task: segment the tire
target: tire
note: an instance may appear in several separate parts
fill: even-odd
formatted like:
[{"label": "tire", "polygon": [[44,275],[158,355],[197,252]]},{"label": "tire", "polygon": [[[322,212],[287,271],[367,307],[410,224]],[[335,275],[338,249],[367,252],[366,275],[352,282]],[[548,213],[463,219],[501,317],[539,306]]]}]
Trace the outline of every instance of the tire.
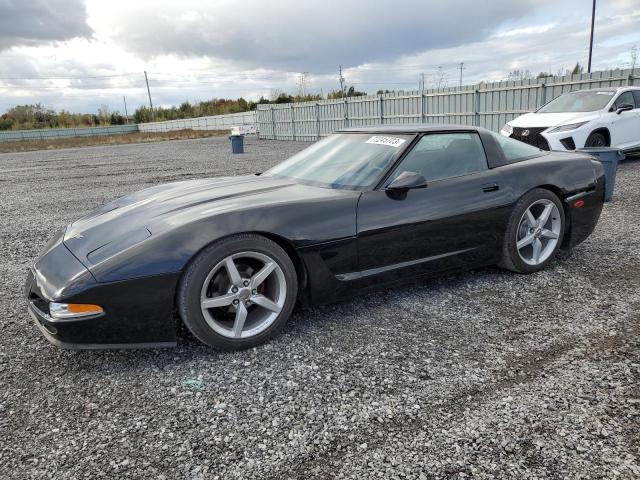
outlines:
[{"label": "tire", "polygon": [[[194,257],[185,270],[178,287],[177,302],[179,315],[190,332],[203,343],[220,350],[237,350],[249,348],[264,343],[279,333],[285,325],[295,305],[298,289],[296,270],[287,253],[275,242],[259,235],[242,234],[220,240],[210,245]],[[264,273],[263,279],[258,273]]]},{"label": "tire", "polygon": [[[537,188],[528,192],[518,201],[513,210],[506,229],[503,246],[502,259],[498,266],[519,273],[528,274],[542,270],[554,259],[562,243],[565,229],[565,219],[563,207],[558,197],[551,191],[541,188]],[[543,220],[543,214],[548,206],[549,210],[548,218],[544,223],[540,224]]]},{"label": "tire", "polygon": [[606,136],[600,132],[594,132],[590,134],[585,143],[585,147],[604,147],[609,146]]}]

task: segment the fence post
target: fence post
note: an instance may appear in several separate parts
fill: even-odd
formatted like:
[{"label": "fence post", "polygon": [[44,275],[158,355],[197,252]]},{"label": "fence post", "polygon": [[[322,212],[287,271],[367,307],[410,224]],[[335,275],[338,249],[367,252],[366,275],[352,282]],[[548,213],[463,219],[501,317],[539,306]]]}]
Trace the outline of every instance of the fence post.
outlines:
[{"label": "fence post", "polygon": [[541,93],[540,97],[541,103],[537,106],[540,107],[546,104],[546,93],[547,95],[546,88],[546,84],[547,83],[543,82],[541,84]]},{"label": "fence post", "polygon": [[320,106],[318,102],[316,102],[316,122],[317,136],[316,140],[319,140],[320,138],[320,107],[319,109]]},{"label": "fence post", "polygon": [[348,106],[348,102],[346,96],[344,99],[344,127],[347,128],[349,127]]},{"label": "fence post", "polygon": [[380,112],[380,123],[383,124],[384,124],[384,101],[383,94],[380,94],[379,100],[380,98],[380,104],[379,108]]},{"label": "fence post", "polygon": [[474,106],[475,104],[474,113],[474,126],[475,126],[479,127],[481,122],[480,121],[480,90],[478,85],[478,88],[474,89]]},{"label": "fence post", "polygon": [[276,140],[276,135],[275,118],[274,107],[272,104],[270,107],[271,114],[272,134],[272,139],[275,140]]},{"label": "fence post", "polygon": [[291,105],[290,115],[291,121],[291,132],[293,141],[297,140],[296,139],[295,120],[294,108],[294,104],[292,102]]},{"label": "fence post", "polygon": [[421,112],[421,121],[422,123],[426,123],[426,97],[423,89],[422,89],[420,94]]},{"label": "fence post", "polygon": [[628,77],[628,86],[633,86],[634,84],[634,73],[633,68],[632,70]]}]

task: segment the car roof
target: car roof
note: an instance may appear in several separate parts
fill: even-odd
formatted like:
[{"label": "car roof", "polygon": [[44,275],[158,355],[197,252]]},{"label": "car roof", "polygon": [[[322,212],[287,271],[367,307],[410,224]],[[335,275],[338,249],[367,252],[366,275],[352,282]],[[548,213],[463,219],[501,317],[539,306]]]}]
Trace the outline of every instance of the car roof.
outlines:
[{"label": "car roof", "polygon": [[583,89],[565,93],[588,92],[600,91],[603,92],[616,92],[620,90],[640,90],[640,87],[636,86],[620,86],[616,87],[607,87],[597,88]]},{"label": "car roof", "polygon": [[344,128],[337,131],[337,133],[393,133],[397,134],[406,133],[416,133],[454,131],[487,131],[480,127],[465,125],[435,124],[396,124],[390,125],[372,125],[368,126]]}]

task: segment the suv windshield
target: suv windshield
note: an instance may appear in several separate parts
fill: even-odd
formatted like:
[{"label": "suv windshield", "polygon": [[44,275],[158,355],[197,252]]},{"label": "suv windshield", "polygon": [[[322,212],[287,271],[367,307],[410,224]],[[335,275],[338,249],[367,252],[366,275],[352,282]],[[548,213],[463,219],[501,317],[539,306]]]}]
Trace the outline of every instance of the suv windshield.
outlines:
[{"label": "suv windshield", "polygon": [[582,91],[567,93],[556,98],[539,109],[536,113],[553,113],[576,112],[590,112],[600,110],[604,108],[614,95],[615,91],[608,91]]},{"label": "suv windshield", "polygon": [[371,186],[396,159],[413,137],[409,135],[389,135],[370,133],[366,134],[354,133],[341,133],[332,135],[314,144],[263,174],[267,176],[281,176],[332,188],[361,188]]}]

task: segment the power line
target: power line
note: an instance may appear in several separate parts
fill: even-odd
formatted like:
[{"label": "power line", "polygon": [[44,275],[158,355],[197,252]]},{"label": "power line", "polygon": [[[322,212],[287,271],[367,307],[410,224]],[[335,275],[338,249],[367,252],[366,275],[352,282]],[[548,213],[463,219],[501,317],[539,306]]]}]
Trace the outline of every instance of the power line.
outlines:
[{"label": "power line", "polygon": [[115,78],[135,75],[130,73],[126,73],[124,74],[102,75],[74,76],[38,76],[34,77],[14,76],[0,76],[0,80],[79,80],[88,79],[111,78]]}]

